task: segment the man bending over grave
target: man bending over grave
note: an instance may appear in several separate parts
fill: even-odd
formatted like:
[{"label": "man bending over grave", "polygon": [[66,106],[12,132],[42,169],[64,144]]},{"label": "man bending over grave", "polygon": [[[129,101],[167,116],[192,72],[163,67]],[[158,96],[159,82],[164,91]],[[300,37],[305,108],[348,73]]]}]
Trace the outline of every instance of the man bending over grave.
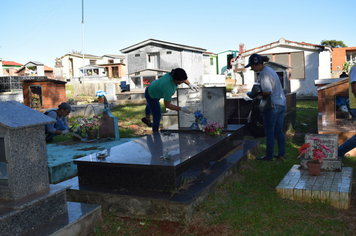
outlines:
[{"label": "man bending over grave", "polygon": [[69,112],[74,111],[68,103],[62,103],[58,106],[58,110],[57,108],[47,110],[44,114],[56,120],[56,122],[55,123],[47,124],[45,127],[46,138],[46,142],[50,142],[53,141],[53,137],[60,134],[66,135],[69,132],[73,132],[73,129],[69,127],[67,121],[67,116],[71,113]]},{"label": "man bending over grave", "polygon": [[[177,86],[183,83],[187,84],[192,90],[198,91],[198,87],[190,83],[188,79],[187,75],[184,69],[180,68],[174,69],[157,80],[152,81],[146,89],[145,92],[145,96],[147,103],[145,110],[145,116],[140,120],[144,123],[149,127],[153,127],[152,128],[153,133],[158,132],[161,116],[161,108],[159,100],[163,97],[165,107],[172,110],[181,111],[187,113],[191,113],[189,107],[181,107],[171,104],[172,97],[177,90]],[[151,124],[150,117],[152,113],[153,121]]]}]

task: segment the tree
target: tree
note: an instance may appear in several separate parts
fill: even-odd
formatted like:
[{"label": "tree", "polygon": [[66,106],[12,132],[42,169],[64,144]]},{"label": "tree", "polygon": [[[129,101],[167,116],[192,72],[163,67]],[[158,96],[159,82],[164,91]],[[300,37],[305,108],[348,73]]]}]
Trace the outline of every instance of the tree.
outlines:
[{"label": "tree", "polygon": [[322,40],[321,43],[321,45],[326,46],[328,46],[333,48],[337,48],[348,47],[342,42],[344,41],[330,40]]}]

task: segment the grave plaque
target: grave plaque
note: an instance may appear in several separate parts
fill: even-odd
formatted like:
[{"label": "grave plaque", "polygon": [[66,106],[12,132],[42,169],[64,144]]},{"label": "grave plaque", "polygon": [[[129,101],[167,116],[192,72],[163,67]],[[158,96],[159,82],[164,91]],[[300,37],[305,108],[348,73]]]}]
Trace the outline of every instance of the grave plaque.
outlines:
[{"label": "grave plaque", "polygon": [[[178,89],[177,92],[178,102],[178,106],[183,107],[191,107],[194,112],[199,110],[207,120],[209,122],[218,122],[226,128],[225,103],[226,105],[226,87],[201,87],[198,91],[192,90],[189,88]],[[195,120],[194,114],[187,114],[183,112],[179,112],[178,117],[179,121],[178,122],[179,128],[188,129],[192,124]]]},{"label": "grave plaque", "polygon": [[301,159],[301,164],[302,168],[306,169],[308,168],[306,164],[307,162],[308,161],[313,159],[313,150],[317,148],[320,148],[320,141],[318,140],[321,140],[321,144],[325,145],[331,149],[332,153],[324,151],[326,157],[323,158],[323,163],[321,169],[322,170],[337,171],[341,171],[342,164],[342,160],[338,160],[338,135],[336,134],[332,134],[328,135],[324,134],[306,134],[305,137],[305,143],[309,143],[310,147],[308,151]]}]

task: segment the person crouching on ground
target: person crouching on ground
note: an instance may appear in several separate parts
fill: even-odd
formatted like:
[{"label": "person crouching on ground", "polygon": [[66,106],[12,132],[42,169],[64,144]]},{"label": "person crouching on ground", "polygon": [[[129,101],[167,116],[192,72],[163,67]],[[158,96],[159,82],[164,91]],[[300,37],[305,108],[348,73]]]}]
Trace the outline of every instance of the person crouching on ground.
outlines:
[{"label": "person crouching on ground", "polygon": [[[261,157],[257,157],[257,160],[268,161],[273,161],[273,157],[283,159],[284,161],[285,151],[285,137],[283,131],[283,127],[284,117],[286,109],[286,100],[283,89],[280,82],[279,78],[275,71],[271,68],[267,66],[263,65],[263,61],[268,61],[268,57],[263,57],[258,54],[252,54],[249,59],[249,64],[244,68],[250,67],[255,72],[260,72],[260,81],[262,93],[259,95],[263,96],[267,96],[271,95],[271,101],[274,106],[275,107],[263,113],[263,118],[266,136],[266,156]],[[273,155],[275,136],[277,140],[278,150],[278,155]]]},{"label": "person crouching on ground", "polygon": [[67,116],[71,113],[69,112],[74,111],[68,103],[61,103],[58,107],[58,109],[51,109],[47,110],[44,114],[56,120],[56,123],[47,124],[45,127],[46,138],[46,142],[50,142],[53,141],[53,137],[57,135],[63,134],[64,135],[68,133],[69,132],[73,132],[73,128],[72,130],[68,125],[67,120]]},{"label": "person crouching on ground", "polygon": [[[161,118],[161,106],[159,100],[163,97],[165,107],[172,110],[181,111],[187,113],[191,113],[188,107],[181,107],[171,104],[172,97],[177,90],[177,86],[183,83],[187,84],[192,90],[198,91],[198,87],[190,83],[187,78],[187,75],[184,69],[180,68],[174,69],[157,80],[152,81],[146,89],[145,92],[145,96],[147,103],[145,110],[146,116],[140,120],[148,126],[152,128],[153,133],[158,132]],[[150,117],[151,113],[153,118],[153,122],[151,124]]]}]

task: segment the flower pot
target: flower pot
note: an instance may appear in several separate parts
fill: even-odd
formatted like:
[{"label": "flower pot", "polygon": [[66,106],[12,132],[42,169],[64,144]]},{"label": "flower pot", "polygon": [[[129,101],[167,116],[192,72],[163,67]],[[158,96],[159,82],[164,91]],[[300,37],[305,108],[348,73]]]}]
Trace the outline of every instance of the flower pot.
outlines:
[{"label": "flower pot", "polygon": [[86,131],[88,138],[88,140],[96,139],[98,135],[98,129],[92,129],[94,130],[90,130]]},{"label": "flower pot", "polygon": [[319,176],[322,163],[314,163],[311,161],[309,161],[305,164],[307,164],[309,172],[310,177],[311,176],[316,175],[314,176]]},{"label": "flower pot", "polygon": [[98,103],[104,103],[104,97],[98,97]]}]

